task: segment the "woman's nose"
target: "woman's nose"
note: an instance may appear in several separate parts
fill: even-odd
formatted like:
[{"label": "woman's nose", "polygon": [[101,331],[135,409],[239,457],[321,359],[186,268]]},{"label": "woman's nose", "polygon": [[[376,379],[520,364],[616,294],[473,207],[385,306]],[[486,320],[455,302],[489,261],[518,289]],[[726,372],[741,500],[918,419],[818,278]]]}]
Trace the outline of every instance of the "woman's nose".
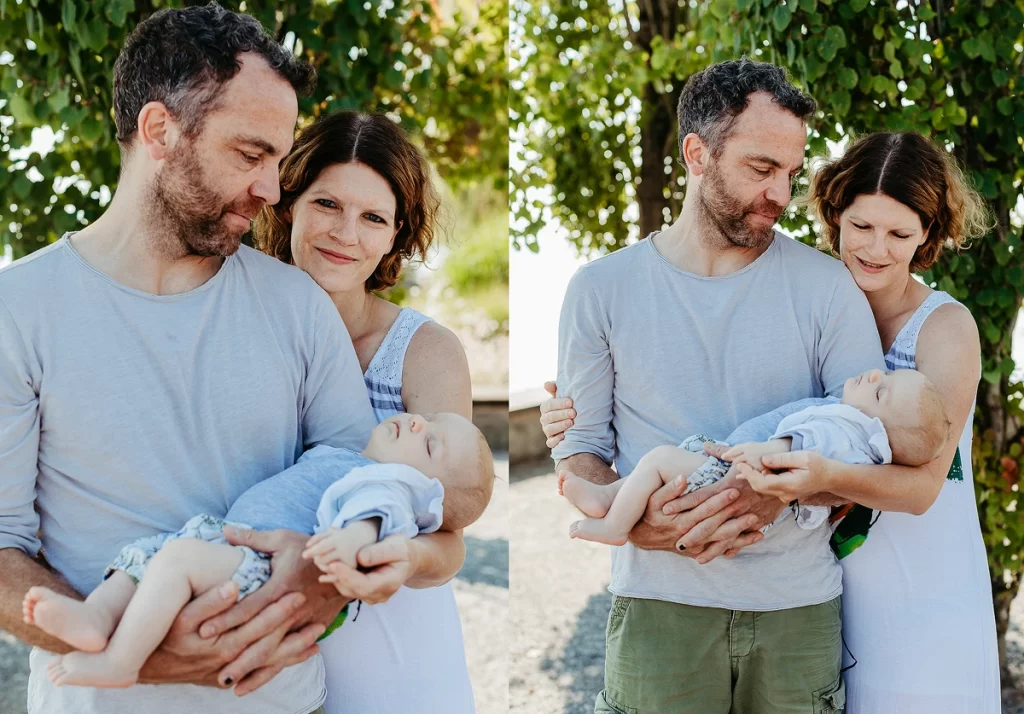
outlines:
[{"label": "woman's nose", "polygon": [[332,238],[343,245],[356,245],[359,241],[359,237],[355,221],[343,216],[332,228],[328,233]]}]

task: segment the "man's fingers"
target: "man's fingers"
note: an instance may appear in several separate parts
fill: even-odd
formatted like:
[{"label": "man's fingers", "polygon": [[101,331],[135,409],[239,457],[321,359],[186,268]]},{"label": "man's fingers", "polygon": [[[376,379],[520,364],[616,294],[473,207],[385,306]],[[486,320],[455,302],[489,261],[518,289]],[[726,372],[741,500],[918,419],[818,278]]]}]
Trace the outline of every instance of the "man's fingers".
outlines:
[{"label": "man's fingers", "polygon": [[[315,642],[325,630],[322,624],[311,623],[298,632],[288,634],[280,643],[270,659],[271,664],[265,667],[258,668],[237,682],[235,692],[239,697],[254,691],[271,679],[284,668],[303,662],[319,652],[319,647]],[[270,670],[265,674],[263,670]]]},{"label": "man's fingers", "polygon": [[172,626],[172,632],[195,632],[204,621],[217,616],[232,607],[237,600],[238,586],[234,581],[228,581],[223,584],[204,593],[187,604],[181,611]]},{"label": "man's fingers", "polygon": [[723,542],[732,547],[731,543],[743,533],[758,525],[758,517],[754,514],[744,514],[746,515],[728,519],[710,536],[709,541],[716,542]]},{"label": "man's fingers", "polygon": [[649,501],[649,507],[658,511],[663,511],[666,504],[671,501],[680,497],[686,488],[686,478],[680,475],[661,487],[652,495]]},{"label": "man's fingers", "polygon": [[[249,621],[274,601],[275,594],[272,589],[264,586],[258,589],[226,611],[220,613],[206,620],[199,629],[200,638],[209,638],[233,629]],[[237,594],[237,584],[234,590]]]},{"label": "man's fingers", "polygon": [[684,512],[693,509],[707,501],[717,494],[713,488],[707,487],[697,489],[668,502],[662,508],[663,512],[667,515]]},{"label": "man's fingers", "polygon": [[246,546],[256,551],[268,553],[277,549],[281,543],[280,532],[276,530],[272,531],[263,531],[225,526],[223,530],[225,538],[230,544],[238,546]]},{"label": "man's fingers", "polygon": [[699,564],[705,564],[725,553],[728,550],[729,544],[728,542],[714,542],[702,553],[695,558]]},{"label": "man's fingers", "polygon": [[[224,636],[224,640],[230,649],[242,649],[272,633],[283,626],[287,632],[297,615],[304,609],[305,597],[302,593],[290,593],[270,604],[242,626],[228,631]],[[257,595],[258,590],[241,602]],[[244,676],[245,672],[238,676]]]},{"label": "man's fingers", "polygon": [[712,442],[704,442],[703,449],[705,454],[721,459],[724,453],[732,447],[729,446]]},{"label": "man's fingers", "polygon": [[725,552],[726,557],[732,558],[743,548],[758,542],[764,539],[765,535],[759,531],[753,531],[741,535],[734,540],[729,549]]},{"label": "man's fingers", "polygon": [[713,496],[695,508],[679,517],[679,523],[688,526],[686,531],[677,542],[677,546],[682,545],[688,548],[705,542],[724,521],[735,515],[736,508],[734,503],[740,494],[738,490],[729,488]]},{"label": "man's fingers", "polygon": [[[725,509],[707,518],[702,520],[688,530],[677,542],[677,548],[682,550],[686,547],[700,543],[710,542],[710,538],[724,522],[730,518],[729,509]],[[684,548],[679,548],[681,544]]]},{"label": "man's fingers", "polygon": [[270,681],[280,673],[284,667],[282,664],[277,666],[259,668],[243,678],[234,688],[234,693],[240,697],[244,696],[254,691]]}]

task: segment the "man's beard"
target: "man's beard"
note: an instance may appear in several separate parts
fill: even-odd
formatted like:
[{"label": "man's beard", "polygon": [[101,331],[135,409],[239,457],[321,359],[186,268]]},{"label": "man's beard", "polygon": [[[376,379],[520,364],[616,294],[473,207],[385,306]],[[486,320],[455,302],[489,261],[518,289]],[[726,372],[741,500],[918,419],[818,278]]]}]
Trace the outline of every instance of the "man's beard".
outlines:
[{"label": "man's beard", "polygon": [[740,200],[729,193],[723,177],[715,164],[711,164],[704,173],[698,196],[699,220],[703,229],[702,234],[717,242],[723,242],[732,247],[751,249],[764,248],[774,237],[774,226],[753,227],[746,220],[746,216],[752,213],[759,213],[779,217],[784,209],[771,201],[761,200],[748,204],[743,204]]},{"label": "man's beard", "polygon": [[232,211],[251,216],[264,204],[256,199],[225,205],[219,193],[206,182],[203,166],[191,141],[185,139],[167,159],[162,171],[155,177],[151,190],[152,221],[157,232],[156,239],[172,256],[227,257],[237,252],[244,231],[229,226],[224,222],[227,212]]}]

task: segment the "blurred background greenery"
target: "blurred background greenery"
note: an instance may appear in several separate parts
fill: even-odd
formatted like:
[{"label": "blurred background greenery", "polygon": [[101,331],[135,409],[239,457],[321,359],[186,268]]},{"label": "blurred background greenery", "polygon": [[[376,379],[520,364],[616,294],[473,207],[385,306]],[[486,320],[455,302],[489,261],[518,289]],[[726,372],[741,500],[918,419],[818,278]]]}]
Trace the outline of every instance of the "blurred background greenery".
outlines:
[{"label": "blurred background greenery", "polygon": [[[504,0],[427,0],[355,1],[296,0],[286,3],[224,0],[225,7],[255,15],[274,36],[318,69],[316,93],[300,102],[300,126],[325,113],[346,108],[385,113],[406,129],[428,154],[446,199],[446,229],[441,244],[424,266],[413,266],[390,298],[421,309],[458,332],[470,354],[475,387],[501,389],[507,381],[508,277],[507,177],[508,173],[506,49],[508,16]],[[20,258],[97,218],[109,200],[118,178],[119,157],[111,112],[113,63],[129,30],[159,8],[194,4],[156,0],[0,0],[0,225],[0,261]]]},{"label": "blurred background greenery", "polygon": [[[1024,208],[1024,0],[713,0],[709,2],[660,2],[656,0],[511,0],[510,57],[511,182],[512,246],[523,251],[549,251],[554,232],[581,258],[592,258],[629,244],[675,220],[686,191],[685,172],[677,159],[675,103],[687,77],[712,62],[747,56],[781,65],[818,101],[819,110],[809,125],[808,158],[841,150],[853,135],[882,130],[915,130],[935,139],[957,157],[990,206],[998,223],[991,233],[960,255],[950,253],[921,279],[965,302],[980,326],[984,364],[975,417],[974,475],[995,600],[1003,680],[1010,680],[1005,639],[1011,603],[1019,589],[1024,561],[1024,521],[1019,514],[1019,475],[1024,463],[1024,431],[1021,374],[1012,357],[1012,341],[1024,291],[1024,262],[1021,255]],[[803,212],[791,206],[780,223],[787,233],[821,248],[818,229]],[[521,316],[517,284],[528,257],[513,256],[514,331],[550,312],[553,296],[532,315]],[[806,174],[798,181],[797,194],[807,185]],[[513,372],[520,356],[514,343]]]}]

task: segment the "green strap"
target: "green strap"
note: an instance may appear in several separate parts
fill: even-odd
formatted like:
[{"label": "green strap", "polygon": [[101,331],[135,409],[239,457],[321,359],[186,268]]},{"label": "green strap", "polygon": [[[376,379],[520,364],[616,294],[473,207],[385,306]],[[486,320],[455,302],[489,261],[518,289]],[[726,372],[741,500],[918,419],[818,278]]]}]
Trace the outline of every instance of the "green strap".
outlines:
[{"label": "green strap", "polygon": [[344,624],[348,616],[349,604],[346,604],[335,619],[327,628],[323,634],[316,640],[319,642],[325,639]]}]

